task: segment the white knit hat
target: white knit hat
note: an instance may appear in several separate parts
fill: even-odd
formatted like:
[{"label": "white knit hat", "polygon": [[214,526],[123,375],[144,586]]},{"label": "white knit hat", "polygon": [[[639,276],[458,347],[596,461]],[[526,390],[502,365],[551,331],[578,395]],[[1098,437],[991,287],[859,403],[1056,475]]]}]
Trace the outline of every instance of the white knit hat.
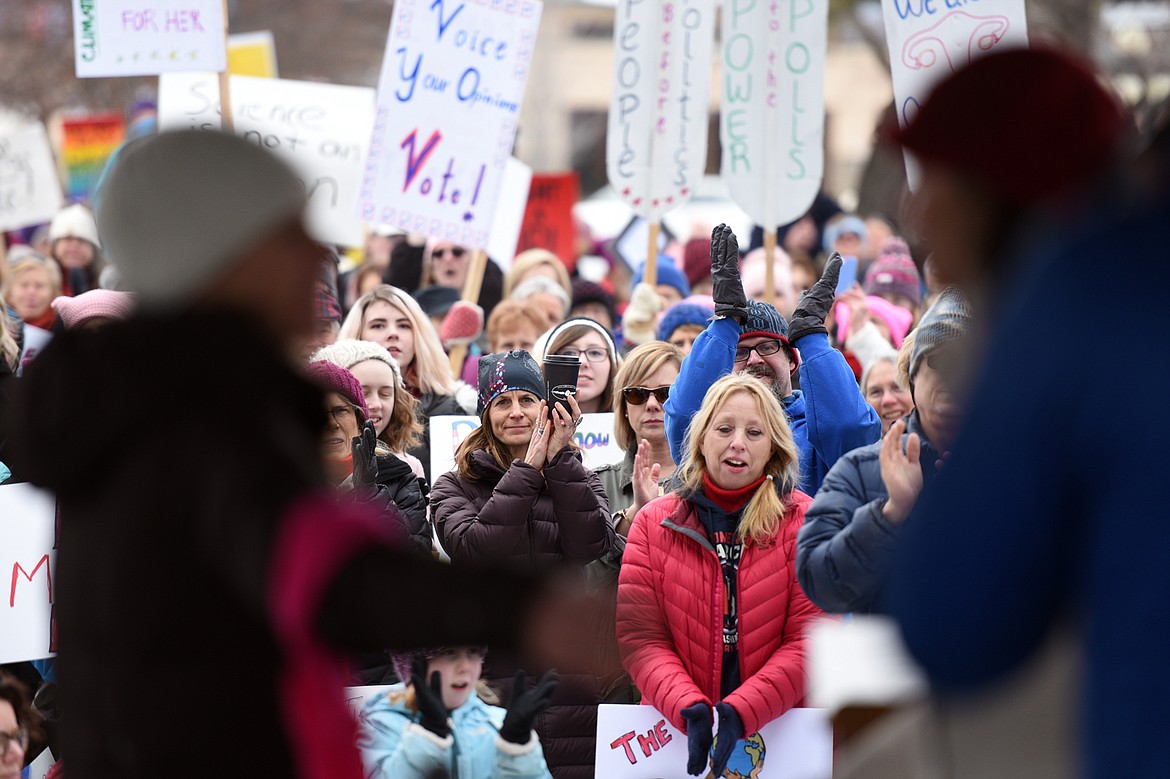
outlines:
[{"label": "white knit hat", "polygon": [[390,366],[395,376],[397,386],[404,386],[400,366],[390,353],[380,345],[369,341],[350,339],[343,339],[322,347],[311,356],[309,362],[327,361],[349,370],[356,364],[369,360],[378,360],[384,362]]},{"label": "white knit hat", "polygon": [[89,209],[79,203],[62,208],[54,217],[51,223],[48,236],[50,244],[60,239],[73,237],[83,239],[100,249],[101,245],[93,214]]},{"label": "white knit hat", "polygon": [[305,204],[305,188],[292,170],[270,153],[236,136],[214,131],[166,132],[130,143],[123,150],[96,198],[98,229],[111,259],[118,269],[121,288],[138,293],[138,302],[143,308],[180,303],[193,298],[231,268],[249,250],[301,215]]}]

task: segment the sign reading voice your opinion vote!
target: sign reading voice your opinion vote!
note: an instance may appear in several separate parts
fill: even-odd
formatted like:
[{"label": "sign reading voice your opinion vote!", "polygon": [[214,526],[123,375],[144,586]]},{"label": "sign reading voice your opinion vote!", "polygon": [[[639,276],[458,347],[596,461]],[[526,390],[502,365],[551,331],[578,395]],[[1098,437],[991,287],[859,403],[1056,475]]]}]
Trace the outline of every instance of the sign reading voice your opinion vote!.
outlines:
[{"label": "sign reading voice your opinion vote!", "polygon": [[81,77],[112,77],[154,75],[169,72],[192,71],[224,71],[227,66],[226,42],[222,0],[73,0],[76,76]]},{"label": "sign reading voice your opinion vote!", "polygon": [[[900,126],[906,126],[935,84],[989,51],[1001,47],[1023,48],[1027,46],[1025,0],[881,0],[898,118]],[[918,167],[908,155],[906,161],[909,184],[913,189],[919,178]],[[1002,89],[1011,90],[1011,84],[1004,84]]]},{"label": "sign reading voice your opinion vote!", "polygon": [[606,158],[608,182],[635,213],[657,223],[662,214],[690,200],[706,169],[708,108],[714,25],[714,0],[618,0],[615,10],[613,92],[609,110]]},{"label": "sign reading voice your opinion vote!", "polygon": [[13,129],[0,135],[0,232],[35,224],[49,222],[61,206],[62,192],[44,124],[36,123]]},{"label": "sign reading voice your opinion vote!", "polygon": [[483,249],[488,246],[498,190],[511,152],[542,7],[538,0],[397,0],[381,71],[374,128],[360,193],[361,218]]},{"label": "sign reading voice your opinion vote!", "polygon": [[722,176],[735,200],[767,233],[804,215],[819,190],[823,176],[824,78],[827,43],[828,0],[722,0],[721,107]]},{"label": "sign reading voice your opinion vote!", "polygon": [[27,484],[0,485],[0,616],[0,664],[49,657],[57,651],[53,615],[55,592],[57,529],[55,500],[52,495]]}]

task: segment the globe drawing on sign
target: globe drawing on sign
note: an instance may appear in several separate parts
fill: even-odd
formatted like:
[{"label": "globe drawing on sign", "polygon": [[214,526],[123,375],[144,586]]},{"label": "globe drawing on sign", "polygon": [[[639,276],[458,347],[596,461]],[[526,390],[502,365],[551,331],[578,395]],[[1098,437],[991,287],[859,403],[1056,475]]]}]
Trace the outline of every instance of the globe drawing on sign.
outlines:
[{"label": "globe drawing on sign", "polygon": [[[765,762],[766,752],[766,746],[762,737],[759,733],[754,733],[736,742],[733,748],[724,773],[720,779],[759,779]],[[712,755],[717,742],[717,737],[711,751]]]}]

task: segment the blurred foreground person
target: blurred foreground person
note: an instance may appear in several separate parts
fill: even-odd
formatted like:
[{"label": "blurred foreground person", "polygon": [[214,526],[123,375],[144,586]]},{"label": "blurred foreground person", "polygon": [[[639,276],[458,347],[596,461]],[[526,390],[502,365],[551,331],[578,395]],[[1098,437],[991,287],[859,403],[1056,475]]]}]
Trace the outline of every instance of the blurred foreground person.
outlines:
[{"label": "blurred foreground person", "polygon": [[12,676],[0,670],[0,779],[20,779],[25,763],[35,755],[30,748],[33,734],[39,734],[38,722],[40,718],[31,704],[31,696],[23,684]]},{"label": "blurred foreground person", "polygon": [[[322,393],[298,375],[293,348],[312,330],[320,251],[301,225],[306,193],[296,175],[272,155],[235,136],[203,131],[162,134],[127,145],[100,194],[99,230],[140,310],[135,317],[94,330],[66,331],[29,368],[6,411],[14,472],[57,493],[62,526],[57,587],[61,652],[57,669],[63,703],[62,748],[71,779],[94,777],[297,777],[301,779],[357,779],[363,772],[342,695],[344,655],[355,651],[476,643],[552,645],[530,620],[555,619],[564,609],[543,600],[530,576],[452,569],[399,552],[386,527],[356,507],[342,508],[330,497],[320,451],[325,424]],[[181,699],[164,713],[126,690],[128,678],[183,684]],[[59,442],[75,440],[92,456],[63,459]],[[263,391],[262,403],[242,391],[242,379]],[[166,409],[143,413],[141,404],[166,399]]]}]

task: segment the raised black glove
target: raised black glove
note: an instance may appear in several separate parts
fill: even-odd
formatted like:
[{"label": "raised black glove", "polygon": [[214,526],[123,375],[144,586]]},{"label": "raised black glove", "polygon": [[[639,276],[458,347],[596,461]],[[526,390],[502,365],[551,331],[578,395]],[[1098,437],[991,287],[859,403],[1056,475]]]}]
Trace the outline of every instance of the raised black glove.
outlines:
[{"label": "raised black glove", "polygon": [[547,708],[559,684],[559,676],[555,670],[548,670],[531,690],[527,689],[527,673],[521,669],[516,672],[513,683],[511,701],[498,734],[503,740],[517,744],[526,744],[530,739],[536,717]]},{"label": "raised black glove", "polygon": [[825,322],[835,298],[842,261],[841,255],[835,251],[829,256],[822,276],[801,298],[790,319],[789,340],[794,345],[799,338],[812,333],[827,333]]},{"label": "raised black glove", "polygon": [[715,707],[718,718],[718,730],[715,739],[715,747],[712,759],[712,772],[714,776],[719,777],[723,776],[735,745],[744,735],[744,727],[741,719],[733,707],[724,702],[719,702]]},{"label": "raised black glove", "polygon": [[681,709],[680,714],[687,722],[688,752],[687,773],[696,776],[703,774],[708,764],[708,755],[713,742],[712,729],[712,716],[710,707],[703,701]]},{"label": "raised black glove", "polygon": [[426,659],[420,655],[413,661],[411,679],[415,694],[415,700],[420,716],[419,724],[424,728],[440,738],[446,738],[450,733],[450,727],[448,723],[449,712],[442,701],[441,675],[436,671],[430,675],[429,686],[426,679]]},{"label": "raised black glove", "polygon": [[364,424],[360,435],[352,440],[353,485],[355,489],[365,487],[369,488],[375,486],[378,469],[376,455],[376,434],[373,422],[367,420]]},{"label": "raised black glove", "polygon": [[715,315],[733,318],[742,324],[748,317],[747,301],[739,271],[739,254],[737,240],[731,228],[724,224],[719,224],[712,232],[710,253],[712,269],[713,290],[712,295],[715,305]]}]

